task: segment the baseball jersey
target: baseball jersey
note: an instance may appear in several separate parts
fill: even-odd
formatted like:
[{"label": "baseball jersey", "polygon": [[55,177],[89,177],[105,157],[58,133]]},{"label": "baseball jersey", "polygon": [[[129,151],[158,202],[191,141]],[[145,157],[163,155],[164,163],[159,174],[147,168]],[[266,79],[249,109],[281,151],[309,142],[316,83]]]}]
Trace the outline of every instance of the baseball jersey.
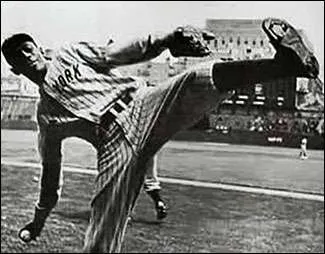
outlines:
[{"label": "baseball jersey", "polygon": [[[38,145],[43,165],[43,171],[50,171],[54,174],[59,174],[61,166],[61,141],[62,135],[73,136],[80,132],[79,127],[83,130],[87,130],[86,137],[92,136],[94,128],[88,123],[101,124],[107,111],[114,115],[114,105],[119,102],[123,106],[120,98],[127,94],[134,92],[138,97],[146,91],[147,85],[143,79],[132,77],[122,77],[114,68],[120,65],[141,62],[160,54],[164,49],[159,41],[150,36],[146,39],[137,41],[124,46],[110,44],[104,47],[98,47],[91,43],[82,42],[63,46],[58,51],[54,51],[43,83],[39,84],[40,98],[37,111],[37,117],[40,128]],[[141,139],[142,132],[138,130],[145,130],[150,122],[149,115],[155,115],[154,107],[159,107],[160,102],[144,111],[142,101],[135,98],[127,106],[122,113],[116,114],[113,125],[115,129],[124,131],[123,135],[132,147],[134,151]],[[60,189],[58,182],[42,174],[42,181],[49,182],[56,189]],[[47,201],[48,185],[42,185],[41,196],[45,195],[44,201]],[[40,207],[49,207],[45,202],[40,202]],[[55,146],[51,143],[55,138]],[[56,128],[47,128],[52,125]],[[112,129],[106,130],[115,133]],[[80,127],[86,125],[86,128]]]},{"label": "baseball jersey", "polygon": [[302,150],[306,150],[307,146],[307,140],[306,139],[302,139],[301,144],[301,148]]},{"label": "baseball jersey", "polygon": [[[137,77],[127,77],[123,76],[114,68],[120,65],[130,64],[145,61],[159,55],[165,48],[160,46],[159,40],[155,40],[152,35],[145,39],[133,42],[126,46],[115,45],[111,43],[107,46],[101,47],[91,43],[83,42],[66,45],[62,47],[52,55],[52,59],[43,83],[40,87],[41,98],[38,109],[38,119],[45,123],[53,121],[68,121],[73,120],[77,117],[99,124],[102,116],[117,102],[121,103],[118,99],[142,86],[146,86],[146,82],[142,79]],[[122,107],[125,107],[122,102]]]}]

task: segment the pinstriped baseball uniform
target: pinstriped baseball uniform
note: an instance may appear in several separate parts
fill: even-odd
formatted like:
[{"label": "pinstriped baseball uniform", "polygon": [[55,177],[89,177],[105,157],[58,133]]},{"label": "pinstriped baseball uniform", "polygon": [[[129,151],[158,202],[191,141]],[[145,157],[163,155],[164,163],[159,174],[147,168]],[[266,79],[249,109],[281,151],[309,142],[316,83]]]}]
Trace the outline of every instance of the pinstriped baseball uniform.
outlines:
[{"label": "pinstriped baseball uniform", "polygon": [[61,157],[61,143],[64,138],[75,136],[88,140],[98,150],[98,175],[96,179],[94,194],[91,204],[92,208],[91,220],[86,234],[85,245],[85,252],[116,252],[120,251],[128,217],[135,203],[144,180],[145,173],[145,164],[176,132],[189,126],[201,118],[203,114],[229,95],[220,93],[212,83],[211,72],[212,63],[207,63],[172,78],[156,86],[148,86],[144,80],[133,77],[121,77],[114,68],[120,65],[134,63],[152,58],[160,54],[164,49],[157,46],[151,35],[147,40],[135,42],[126,48],[112,49],[101,48],[85,42],[64,47],[54,54],[43,84],[40,88],[41,98],[38,109],[38,118],[40,129],[39,143],[43,166],[41,182],[41,191],[38,206],[52,208],[55,204],[60,193],[62,175],[60,171]]}]

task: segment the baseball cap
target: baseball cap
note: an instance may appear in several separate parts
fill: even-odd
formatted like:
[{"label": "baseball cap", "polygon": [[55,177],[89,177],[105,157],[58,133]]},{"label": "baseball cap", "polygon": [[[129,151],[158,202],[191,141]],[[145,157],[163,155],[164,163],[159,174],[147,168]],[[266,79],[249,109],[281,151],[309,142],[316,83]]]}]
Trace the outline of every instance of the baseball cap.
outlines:
[{"label": "baseball cap", "polygon": [[15,52],[18,46],[22,44],[21,43],[29,41],[34,43],[36,45],[35,41],[34,40],[29,34],[23,33],[19,33],[11,36],[4,40],[3,45],[2,43],[1,49],[5,58],[10,65],[13,65],[13,61],[15,56]]}]

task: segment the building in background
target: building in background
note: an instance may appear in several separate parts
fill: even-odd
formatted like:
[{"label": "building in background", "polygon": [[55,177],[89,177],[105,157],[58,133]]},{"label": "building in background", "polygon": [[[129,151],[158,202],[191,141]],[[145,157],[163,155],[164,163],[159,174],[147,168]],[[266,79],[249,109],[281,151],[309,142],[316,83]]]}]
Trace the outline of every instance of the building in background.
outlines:
[{"label": "building in background", "polygon": [[216,37],[214,41],[210,41],[209,46],[221,57],[232,60],[257,59],[262,58],[272,58],[275,52],[269,43],[266,35],[262,30],[262,20],[240,19],[208,19],[206,22],[206,29],[214,33]]},{"label": "building in background", "polygon": [[[279,131],[290,132],[295,124],[296,120],[301,117],[310,118],[322,119],[324,111],[324,84],[319,80],[316,82],[312,80],[304,79],[308,84],[304,94],[297,92],[297,84],[302,82],[300,78],[292,77],[291,78],[279,79],[256,84],[247,88],[237,89],[232,97],[226,100],[213,112],[208,116],[210,127],[220,130],[229,129],[236,130],[248,130],[261,132],[266,131]],[[213,52],[214,57],[227,61],[269,58],[274,58],[275,51],[269,41],[262,29],[262,20],[236,19],[227,20],[213,19],[206,20],[206,29],[216,34],[215,40],[209,42],[209,45]],[[304,36],[304,32],[300,29],[300,33]]]},{"label": "building in background", "polygon": [[36,129],[36,107],[39,96],[38,91],[38,87],[34,84],[25,78],[21,76],[17,76],[10,74],[1,78],[1,128],[26,129]]}]

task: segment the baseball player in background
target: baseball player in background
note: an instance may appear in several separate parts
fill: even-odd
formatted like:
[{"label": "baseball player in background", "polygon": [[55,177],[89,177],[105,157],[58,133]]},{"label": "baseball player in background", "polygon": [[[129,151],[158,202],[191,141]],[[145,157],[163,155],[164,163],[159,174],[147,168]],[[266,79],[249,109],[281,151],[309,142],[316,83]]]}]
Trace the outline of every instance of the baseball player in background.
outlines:
[{"label": "baseball player in background", "polygon": [[207,34],[190,27],[181,27],[165,35],[156,36],[151,33],[145,38],[122,44],[112,41],[109,45],[101,46],[86,42],[65,45],[54,52],[52,60],[46,60],[38,44],[30,35],[23,33],[12,35],[3,42],[1,51],[14,73],[24,75],[39,86],[40,100],[37,111],[37,119],[39,127],[39,148],[42,159],[42,167],[40,195],[35,207],[34,219],[19,231],[19,237],[26,242],[36,239],[40,234],[47,218],[59,199],[62,186],[61,155],[61,147],[63,139],[73,136],[79,137],[89,142],[97,149],[98,169],[95,184],[94,195],[91,201],[91,216],[84,243],[84,252],[119,252],[129,217],[144,182],[147,164],[157,152],[175,133],[192,125],[201,118],[203,114],[213,109],[235,89],[275,79],[295,76],[299,77],[316,78],[319,73],[319,67],[316,59],[293,27],[285,21],[271,18],[263,21],[263,28],[277,52],[273,59],[247,60],[221,63],[215,59],[207,61],[167,80],[156,86],[150,86],[141,78],[129,76],[121,76],[116,68],[123,65],[133,64],[153,59],[168,48],[174,57],[184,56],[203,57],[209,55],[210,51],[202,38],[211,39]]},{"label": "baseball player in background", "polygon": [[154,203],[154,205],[156,212],[156,216],[158,220],[160,220],[164,219],[167,215],[167,206],[164,200],[162,199],[161,194],[161,185],[158,176],[158,168],[157,155],[156,155],[150,159],[147,163],[146,167],[147,167],[144,184],[144,191],[147,193]]},{"label": "baseball player in background", "polygon": [[300,146],[299,158],[303,160],[308,159],[307,150],[307,138],[302,138]]}]

